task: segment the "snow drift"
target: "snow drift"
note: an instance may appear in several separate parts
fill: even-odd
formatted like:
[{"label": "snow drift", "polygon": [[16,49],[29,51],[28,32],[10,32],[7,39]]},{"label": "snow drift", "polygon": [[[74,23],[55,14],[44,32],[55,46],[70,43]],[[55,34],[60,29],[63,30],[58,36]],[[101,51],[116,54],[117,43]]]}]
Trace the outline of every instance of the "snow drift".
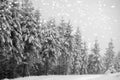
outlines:
[{"label": "snow drift", "polygon": [[[13,79],[9,79],[12,80],[120,80],[120,73],[113,73],[115,74],[111,74],[97,75],[56,75],[42,76],[35,76],[25,77]],[[6,80],[10,80],[8,79],[3,79]]]}]

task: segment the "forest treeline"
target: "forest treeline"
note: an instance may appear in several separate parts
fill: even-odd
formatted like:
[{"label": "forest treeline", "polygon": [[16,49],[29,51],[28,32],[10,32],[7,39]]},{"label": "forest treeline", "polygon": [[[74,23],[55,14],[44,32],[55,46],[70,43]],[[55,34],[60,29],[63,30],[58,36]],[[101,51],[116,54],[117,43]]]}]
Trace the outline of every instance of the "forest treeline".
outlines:
[{"label": "forest treeline", "polygon": [[0,0],[0,79],[7,78],[13,78],[26,76],[39,75],[70,75],[74,74],[78,75],[87,74],[99,74],[119,72],[120,70],[120,51],[116,56],[115,54],[113,41],[111,39],[109,43],[108,42],[108,47],[106,48],[106,52],[104,52],[104,56],[101,56],[98,40],[95,40],[93,47],[89,52],[88,50],[87,43],[81,38],[82,36],[79,27],[77,28],[75,33],[73,34],[72,35],[73,30],[73,26],[72,25],[69,21],[67,22],[63,19],[61,19],[59,24],[57,26],[55,19],[52,19],[45,21],[42,19],[39,10],[35,10],[31,5],[33,4],[28,0],[22,0],[22,3],[18,2],[18,0]]}]

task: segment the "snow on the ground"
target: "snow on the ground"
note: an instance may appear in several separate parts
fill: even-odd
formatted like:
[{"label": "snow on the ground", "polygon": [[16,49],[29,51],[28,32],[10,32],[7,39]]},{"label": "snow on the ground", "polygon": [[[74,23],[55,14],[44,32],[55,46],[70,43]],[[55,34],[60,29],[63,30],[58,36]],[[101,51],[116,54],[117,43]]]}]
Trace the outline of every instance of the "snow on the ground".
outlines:
[{"label": "snow on the ground", "polygon": [[[92,79],[92,80],[120,80],[120,73],[115,73],[115,74],[106,74],[98,78],[94,78],[94,79]],[[91,80],[91,79],[90,79]]]},{"label": "snow on the ground", "polygon": [[[33,76],[21,78],[13,79],[9,79],[12,80],[120,80],[120,73],[114,73],[116,74],[111,74],[97,75],[64,75],[66,76],[60,75],[56,75],[42,76]],[[7,80],[6,78],[5,80]]]}]

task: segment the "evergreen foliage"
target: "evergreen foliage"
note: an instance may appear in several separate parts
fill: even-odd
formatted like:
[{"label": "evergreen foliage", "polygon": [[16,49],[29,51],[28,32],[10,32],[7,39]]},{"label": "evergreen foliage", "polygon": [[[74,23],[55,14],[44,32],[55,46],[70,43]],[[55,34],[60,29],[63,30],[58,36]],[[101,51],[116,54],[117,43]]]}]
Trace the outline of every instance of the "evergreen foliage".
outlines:
[{"label": "evergreen foliage", "polygon": [[98,41],[96,40],[91,51],[89,53],[88,49],[87,44],[82,38],[82,36],[79,27],[77,29],[75,33],[73,35],[73,26],[70,21],[66,22],[63,18],[60,23],[57,25],[55,19],[51,19],[47,21],[41,18],[41,14],[40,14],[39,10],[34,10],[34,9],[31,5],[33,4],[28,0],[22,0],[22,4],[20,4],[19,0],[0,0],[0,79],[7,78],[12,78],[28,76],[35,75],[52,75],[50,74],[57,75],[62,75],[75,74],[79,75],[86,74],[97,74],[104,73],[109,70],[114,69],[118,72],[120,72],[120,63],[119,57],[120,59],[119,53],[116,57],[116,59],[114,59],[115,53],[113,49],[114,48],[113,43],[113,41],[109,42],[108,47],[105,54],[105,58],[100,55],[100,49]]}]

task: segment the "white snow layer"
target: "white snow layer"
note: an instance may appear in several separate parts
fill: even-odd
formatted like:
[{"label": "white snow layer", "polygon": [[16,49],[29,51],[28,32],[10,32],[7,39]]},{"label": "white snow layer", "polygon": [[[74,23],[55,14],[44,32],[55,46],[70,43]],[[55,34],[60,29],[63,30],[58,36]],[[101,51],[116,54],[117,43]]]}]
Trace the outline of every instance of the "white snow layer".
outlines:
[{"label": "white snow layer", "polygon": [[[111,74],[97,75],[56,75],[42,76],[35,76],[25,77],[21,78],[11,79],[10,80],[120,80],[120,73],[113,73],[115,74]],[[9,80],[10,79],[3,79],[5,80]]]}]

